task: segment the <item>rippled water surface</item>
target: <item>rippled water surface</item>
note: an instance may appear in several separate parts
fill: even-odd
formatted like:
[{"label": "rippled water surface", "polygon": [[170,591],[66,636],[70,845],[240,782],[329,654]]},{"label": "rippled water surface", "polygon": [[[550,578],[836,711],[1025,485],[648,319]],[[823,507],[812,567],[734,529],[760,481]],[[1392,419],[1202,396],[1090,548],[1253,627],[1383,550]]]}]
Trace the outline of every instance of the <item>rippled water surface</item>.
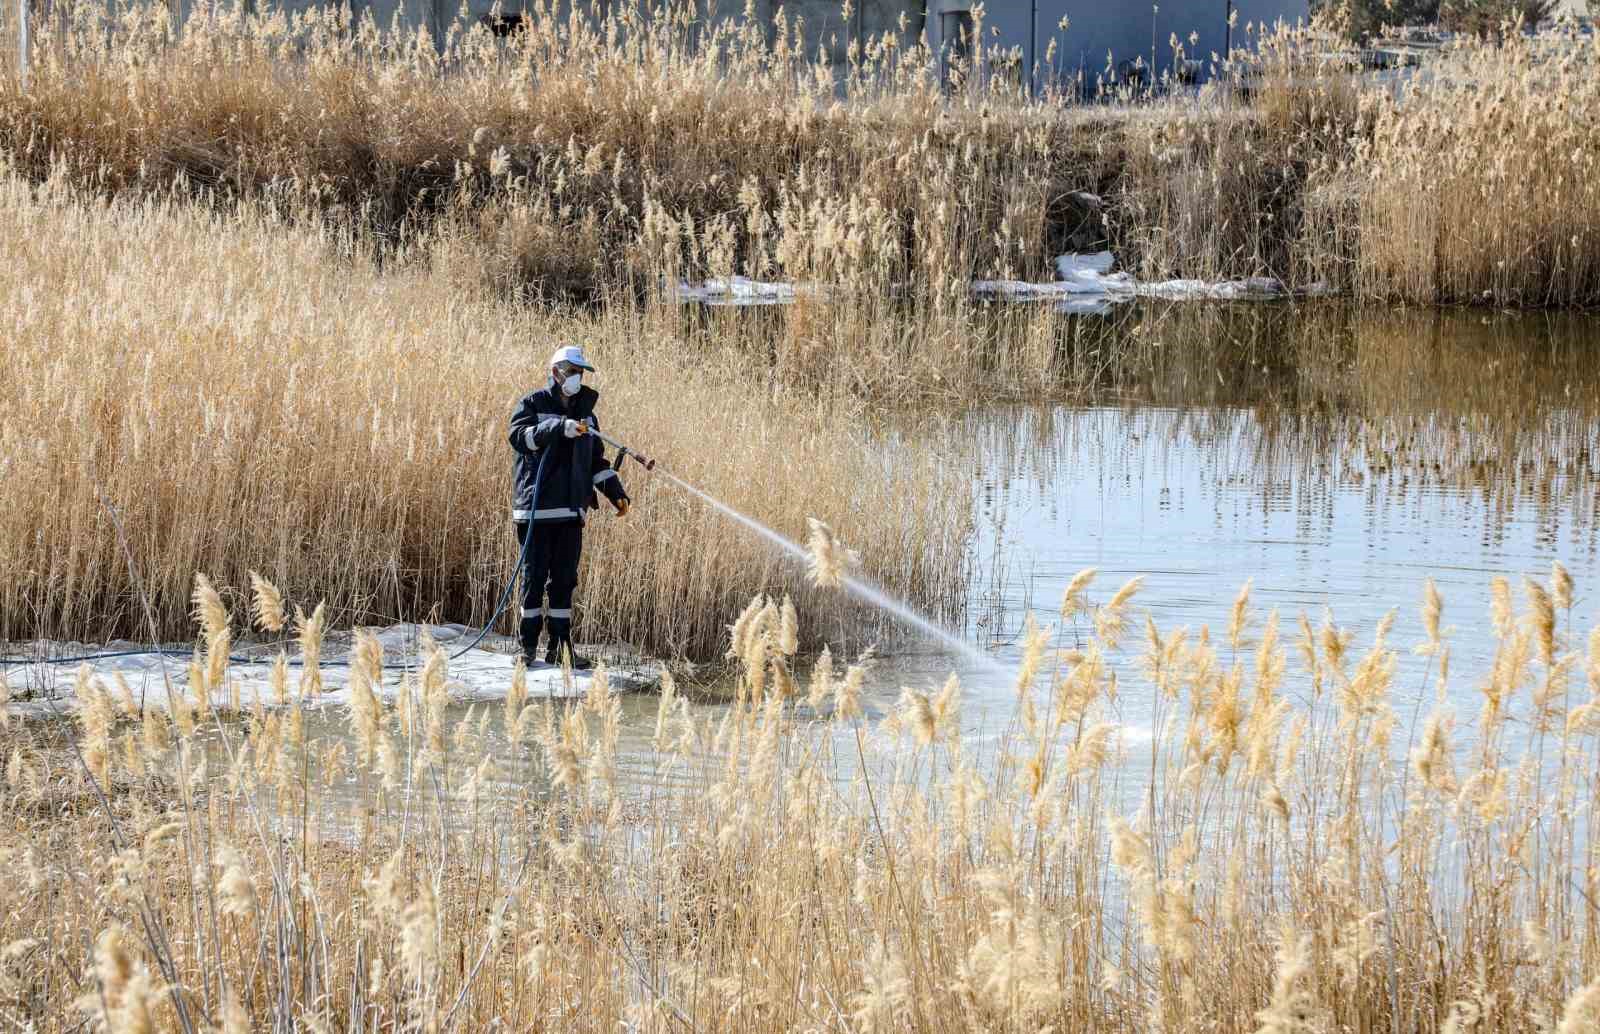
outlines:
[{"label": "rippled water surface", "polygon": [[[1064,321],[1060,346],[1062,367],[1077,370],[1082,399],[1068,405],[999,405],[980,398],[895,417],[885,435],[934,435],[949,463],[972,473],[971,593],[955,629],[999,664],[979,664],[912,632],[897,638],[884,626],[841,629],[831,649],[841,663],[876,643],[880,654],[868,685],[868,711],[890,713],[903,685],[928,692],[954,672],[964,685],[963,728],[976,756],[995,757],[1016,715],[1014,679],[1026,621],[1054,628],[1053,646],[1078,646],[1089,629],[1082,616],[1063,625],[1057,611],[1066,582],[1085,567],[1097,569],[1089,600],[1102,603],[1129,578],[1142,578],[1118,666],[1122,687],[1115,704],[1130,750],[1149,739],[1154,703],[1137,669],[1147,615],[1164,635],[1180,627],[1220,643],[1223,663],[1234,659],[1224,635],[1235,596],[1248,581],[1252,620],[1239,653],[1251,651],[1269,613],[1276,612],[1291,659],[1301,617],[1350,630],[1354,652],[1366,648],[1383,617],[1394,611],[1395,703],[1407,726],[1430,693],[1431,661],[1410,651],[1423,635],[1418,613],[1426,578],[1442,592],[1452,674],[1447,692],[1459,713],[1470,715],[1495,645],[1488,607],[1492,578],[1509,578],[1520,610],[1525,577],[1548,580],[1554,561],[1569,569],[1578,586],[1572,612],[1560,615],[1561,631],[1576,648],[1600,615],[1600,502],[1594,470],[1600,447],[1600,318],[1465,314],[1357,313],[1334,306],[1149,307],[1118,323]],[[644,786],[660,778],[651,749],[656,699],[637,693],[625,701],[622,771]],[[316,720],[330,732],[343,720],[331,711]],[[805,572],[794,562],[787,573],[798,584]],[[695,706],[714,715],[722,705],[704,701]],[[499,715],[489,703],[491,738]]]}]

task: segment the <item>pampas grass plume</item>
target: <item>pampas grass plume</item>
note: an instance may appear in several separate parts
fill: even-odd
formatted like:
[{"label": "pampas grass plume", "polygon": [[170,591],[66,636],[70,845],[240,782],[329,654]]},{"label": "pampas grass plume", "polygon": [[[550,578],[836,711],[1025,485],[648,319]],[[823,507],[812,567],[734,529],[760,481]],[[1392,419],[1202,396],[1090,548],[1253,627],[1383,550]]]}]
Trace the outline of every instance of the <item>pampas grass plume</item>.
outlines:
[{"label": "pampas grass plume", "polygon": [[220,595],[206,575],[197,573],[194,579],[194,588],[191,597],[196,621],[200,624],[207,639],[215,639],[227,630],[229,623],[228,613],[221,600]]},{"label": "pampas grass plume", "polygon": [[277,634],[282,632],[287,623],[283,596],[274,584],[253,570],[249,572],[252,588],[252,602],[251,611],[252,617],[258,628],[264,631]]},{"label": "pampas grass plume", "polygon": [[809,577],[814,584],[828,588],[838,588],[843,585],[848,569],[854,567],[860,560],[857,554],[843,546],[829,525],[815,518],[807,518],[810,531],[808,546],[810,555]]}]

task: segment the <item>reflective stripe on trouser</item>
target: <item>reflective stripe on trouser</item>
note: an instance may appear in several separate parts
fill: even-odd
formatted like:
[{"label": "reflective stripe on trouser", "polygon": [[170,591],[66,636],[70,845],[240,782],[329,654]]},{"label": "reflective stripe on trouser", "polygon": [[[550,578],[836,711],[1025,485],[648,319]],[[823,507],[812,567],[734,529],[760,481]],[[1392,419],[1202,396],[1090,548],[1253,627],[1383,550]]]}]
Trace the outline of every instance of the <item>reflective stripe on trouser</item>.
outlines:
[{"label": "reflective stripe on trouser", "polygon": [[[539,523],[531,525],[534,537],[528,547],[525,567],[523,572],[522,617],[519,630],[523,651],[531,655],[536,653],[540,634],[547,621],[551,642],[570,639],[573,595],[576,587],[579,560],[581,555],[583,524],[576,522],[564,523]],[[516,525],[519,544],[529,532],[530,523],[519,521]]]}]

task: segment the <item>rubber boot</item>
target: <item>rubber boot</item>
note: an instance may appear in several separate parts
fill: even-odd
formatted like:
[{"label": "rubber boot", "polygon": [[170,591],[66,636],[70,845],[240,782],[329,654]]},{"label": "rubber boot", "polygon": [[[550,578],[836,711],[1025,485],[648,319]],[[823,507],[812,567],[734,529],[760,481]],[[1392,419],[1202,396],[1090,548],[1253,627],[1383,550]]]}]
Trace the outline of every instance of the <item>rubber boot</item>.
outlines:
[{"label": "rubber boot", "polygon": [[519,638],[522,657],[525,668],[532,669],[538,664],[538,646],[544,624],[542,616],[536,609],[530,614],[531,608],[525,608],[523,617],[519,626]]},{"label": "rubber boot", "polygon": [[546,663],[553,665],[558,665],[562,663],[564,651],[573,670],[588,670],[593,668],[593,662],[589,659],[580,655],[573,646],[570,639],[559,639],[552,637],[549,643],[545,656]]}]

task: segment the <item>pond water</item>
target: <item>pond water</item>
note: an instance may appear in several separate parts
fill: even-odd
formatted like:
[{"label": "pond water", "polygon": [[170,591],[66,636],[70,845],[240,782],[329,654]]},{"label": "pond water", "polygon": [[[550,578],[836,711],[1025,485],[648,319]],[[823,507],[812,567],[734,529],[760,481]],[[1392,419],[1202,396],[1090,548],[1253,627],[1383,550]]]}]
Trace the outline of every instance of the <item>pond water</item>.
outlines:
[{"label": "pond water", "polygon": [[[1120,665],[1133,677],[1147,613],[1164,633],[1180,627],[1223,643],[1233,601],[1248,580],[1252,618],[1242,649],[1252,650],[1269,612],[1276,611],[1290,660],[1289,695],[1305,694],[1293,648],[1299,616],[1348,630],[1357,655],[1392,610],[1398,660],[1393,692],[1404,739],[1418,712],[1432,705],[1429,662],[1410,649],[1423,638],[1420,610],[1426,578],[1440,589],[1451,656],[1450,704],[1464,721],[1476,713],[1495,645],[1490,615],[1491,579],[1509,578],[1519,613],[1525,605],[1524,576],[1547,582],[1556,561],[1576,579],[1575,605],[1560,623],[1575,649],[1600,616],[1600,481],[1600,318],[1356,311],[1340,306],[1148,307],[1114,330],[1146,339],[1091,383],[1075,405],[975,405],[960,414],[904,419],[895,434],[937,434],[951,462],[970,466],[976,487],[971,596],[959,632],[999,665],[978,662],[917,635],[887,641],[869,679],[865,705],[876,716],[892,712],[903,685],[931,693],[953,672],[962,680],[964,738],[978,757],[994,758],[1013,727],[1024,623],[1060,627],[1059,602],[1068,581],[1086,566],[1098,570],[1088,596],[1102,603],[1130,578],[1143,578]],[[647,781],[657,768],[648,746],[656,708],[648,695],[625,707],[625,767]],[[1117,702],[1124,744],[1133,753],[1150,738],[1153,704],[1141,678],[1129,677]],[[831,645],[841,662],[885,634],[881,627]],[[1088,629],[1082,618],[1056,630],[1053,645],[1076,646]],[[1103,349],[1107,328],[1096,325],[1087,339]]]},{"label": "pond water", "polygon": [[[971,595],[955,630],[987,656],[985,664],[912,634],[882,641],[864,701],[875,716],[892,712],[902,686],[932,692],[953,672],[963,682],[963,735],[978,757],[994,757],[1014,721],[1023,625],[1057,626],[1061,592],[1078,570],[1097,568],[1089,599],[1102,603],[1129,578],[1142,577],[1120,666],[1129,673],[1115,706],[1128,748],[1150,739],[1154,703],[1133,670],[1143,646],[1145,612],[1164,633],[1180,627],[1222,643],[1234,597],[1248,580],[1253,618],[1244,649],[1251,649],[1269,611],[1276,611],[1290,651],[1300,614],[1350,630],[1358,654],[1389,611],[1398,616],[1391,641],[1399,653],[1394,689],[1405,732],[1429,695],[1428,659],[1410,653],[1423,636],[1419,610],[1426,578],[1443,594],[1453,673],[1449,701],[1464,718],[1477,711],[1476,688],[1494,652],[1489,604],[1491,578],[1509,578],[1521,610],[1523,576],[1547,580],[1554,561],[1576,579],[1576,601],[1561,630],[1577,648],[1600,614],[1600,501],[1595,474],[1600,442],[1600,317],[1359,311],[1336,305],[1143,306],[1110,322],[1094,316],[1062,319],[1065,365],[1080,368],[1087,348],[1099,356],[1073,404],[1001,405],[974,399],[963,411],[902,417],[887,433],[935,435],[950,463],[970,468],[975,487]],[[660,778],[650,747],[656,704],[650,693],[625,698],[620,772],[640,784]],[[832,644],[836,661],[848,660],[886,632],[870,627]],[[1081,616],[1052,640],[1073,647],[1088,629]],[[344,720],[332,710],[313,721],[331,736]],[[713,716],[725,705],[703,701],[695,706]]]}]

